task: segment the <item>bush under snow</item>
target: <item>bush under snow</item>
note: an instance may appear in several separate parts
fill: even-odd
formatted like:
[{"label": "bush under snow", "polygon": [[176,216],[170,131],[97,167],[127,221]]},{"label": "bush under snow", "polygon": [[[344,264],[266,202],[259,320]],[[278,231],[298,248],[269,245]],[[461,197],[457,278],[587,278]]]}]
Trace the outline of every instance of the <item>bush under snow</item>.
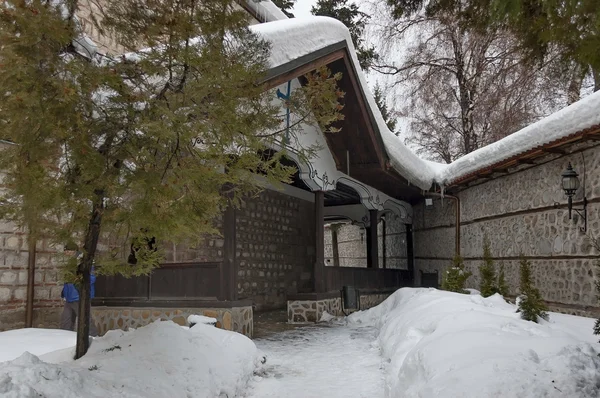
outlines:
[{"label": "bush under snow", "polygon": [[[199,324],[190,329],[185,329],[174,323],[158,321],[147,326],[131,331],[110,331],[103,337],[94,340],[88,353],[78,361],[70,360],[56,364],[48,363],[27,352],[14,360],[0,363],[0,396],[9,398],[48,397],[158,397],[233,397],[244,389],[261,358],[254,343],[244,335],[219,329],[209,325]],[[68,356],[62,354],[63,360],[72,357],[72,349],[68,349]],[[42,357],[52,356],[52,352]]]},{"label": "bush under snow", "polygon": [[488,298],[477,295],[466,295],[430,289],[417,289],[405,288],[397,291],[379,306],[350,316],[350,322],[377,324],[380,330],[379,341],[382,354],[389,362],[386,371],[386,393],[391,397],[600,397],[600,360],[592,331],[593,319],[552,313],[549,322],[543,321],[539,324],[522,320],[513,305],[507,303],[497,294]]}]

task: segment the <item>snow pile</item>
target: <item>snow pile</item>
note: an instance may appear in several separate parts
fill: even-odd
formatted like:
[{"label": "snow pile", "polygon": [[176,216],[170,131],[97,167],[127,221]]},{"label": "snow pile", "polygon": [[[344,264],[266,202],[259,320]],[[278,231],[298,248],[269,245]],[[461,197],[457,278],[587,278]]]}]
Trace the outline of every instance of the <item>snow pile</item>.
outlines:
[{"label": "snow pile", "polygon": [[42,396],[79,397],[84,395],[88,397],[202,397],[235,396],[246,386],[261,358],[254,343],[244,335],[219,329],[209,325],[199,324],[190,329],[185,329],[174,323],[157,321],[145,327],[130,331],[110,331],[103,337],[94,340],[89,352],[80,360],[53,364],[47,363],[27,352],[12,361],[0,363],[0,397],[35,397]]},{"label": "snow pile", "polygon": [[507,303],[498,295],[486,298],[476,295],[465,295],[431,289],[417,289],[405,288],[398,291],[377,307],[350,316],[350,322],[375,324],[380,328],[379,341],[383,357],[390,360],[386,370],[386,392],[391,397],[600,397],[600,360],[594,348],[596,340],[592,333],[593,319],[551,313],[550,321],[537,324],[521,320],[515,310],[515,306]]},{"label": "snow pile", "polygon": [[75,346],[76,338],[76,333],[69,331],[53,329],[43,329],[29,328],[27,329],[22,329],[0,332],[0,362],[12,360],[23,354],[23,347],[27,347],[27,351],[34,355],[39,356],[53,351],[71,348]]},{"label": "snow pile", "polygon": [[201,315],[190,315],[187,319],[188,324],[191,326],[198,324],[212,325],[212,326],[216,325],[217,321],[218,320],[214,318]]}]

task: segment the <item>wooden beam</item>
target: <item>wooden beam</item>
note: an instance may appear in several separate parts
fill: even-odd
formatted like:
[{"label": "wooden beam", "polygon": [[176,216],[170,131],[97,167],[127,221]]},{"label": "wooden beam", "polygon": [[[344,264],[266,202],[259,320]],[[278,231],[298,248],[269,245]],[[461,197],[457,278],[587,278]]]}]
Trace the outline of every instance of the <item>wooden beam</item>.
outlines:
[{"label": "wooden beam", "polygon": [[344,58],[346,52],[345,49],[340,49],[311,62],[307,63],[285,73],[275,76],[269,78],[262,83],[267,91],[291,80],[305,75],[310,72],[314,71],[335,61]]},{"label": "wooden beam", "polygon": [[517,162],[519,164],[526,164],[531,165],[535,164],[535,161],[532,159],[518,159]]},{"label": "wooden beam", "polygon": [[562,149],[557,148],[553,147],[555,148],[543,148],[542,151],[548,153],[565,155],[566,153],[566,151]]},{"label": "wooden beam", "polygon": [[324,274],[324,258],[325,260],[324,251],[324,191],[315,191],[315,211],[314,215],[315,219],[315,259],[313,281],[314,292],[319,293],[323,292],[325,287]]},{"label": "wooden beam", "polygon": [[347,56],[344,56],[344,62],[346,67],[347,73],[350,78],[358,104],[360,108],[362,117],[365,122],[371,143],[375,149],[381,169],[384,169],[387,161],[382,142],[377,138],[382,138],[377,134],[376,134],[371,123],[371,119],[359,84],[356,77],[351,63]]},{"label": "wooden beam", "polygon": [[367,229],[367,268],[379,268],[378,240],[378,235],[377,226],[379,217],[378,214],[378,210],[369,210],[370,222],[369,226]]},{"label": "wooden beam", "polygon": [[409,278],[412,283],[412,286],[415,286],[415,273],[414,258],[413,239],[413,235],[412,224],[405,224],[406,232],[406,237],[407,259],[407,269],[409,274]]}]

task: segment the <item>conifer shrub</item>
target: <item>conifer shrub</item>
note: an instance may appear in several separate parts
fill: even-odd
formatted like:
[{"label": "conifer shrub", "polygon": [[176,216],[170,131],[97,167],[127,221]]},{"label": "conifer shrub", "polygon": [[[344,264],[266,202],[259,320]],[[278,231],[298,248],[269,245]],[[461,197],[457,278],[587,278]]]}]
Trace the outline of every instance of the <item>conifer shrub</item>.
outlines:
[{"label": "conifer shrub", "polygon": [[472,275],[472,273],[464,269],[464,263],[462,257],[456,255],[453,260],[452,264],[444,273],[442,279],[442,284],[441,286],[443,290],[460,293],[466,294],[470,293],[465,289],[466,280]]},{"label": "conifer shrub", "polygon": [[528,260],[521,256],[520,265],[520,295],[517,300],[518,304],[518,308],[517,312],[521,313],[521,318],[528,321],[538,322],[540,318],[548,320],[548,309],[544,302],[538,289],[534,287],[532,282],[530,264]]},{"label": "conifer shrub", "polygon": [[483,264],[479,267],[480,277],[480,292],[483,297],[488,297],[498,292],[497,280],[496,275],[494,264],[491,253],[490,243],[487,237],[484,237],[483,250]]},{"label": "conifer shrub", "polygon": [[497,287],[498,293],[502,295],[503,297],[507,297],[509,294],[509,289],[508,285],[506,281],[504,264],[501,264],[500,267],[498,277],[498,283]]}]

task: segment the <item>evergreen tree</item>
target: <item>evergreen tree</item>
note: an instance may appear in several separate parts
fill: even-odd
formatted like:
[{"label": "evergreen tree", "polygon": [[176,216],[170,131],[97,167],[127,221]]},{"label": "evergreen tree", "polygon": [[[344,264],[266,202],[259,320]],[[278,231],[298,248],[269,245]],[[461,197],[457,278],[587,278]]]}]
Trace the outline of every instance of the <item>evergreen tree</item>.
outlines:
[{"label": "evergreen tree", "polygon": [[455,256],[452,264],[445,272],[442,278],[442,283],[441,287],[443,290],[460,293],[466,294],[470,293],[465,289],[465,285],[468,278],[473,274],[470,272],[465,270],[463,259],[459,256]]},{"label": "evergreen tree", "polygon": [[294,18],[294,14],[291,13],[291,11],[294,7],[296,0],[272,0],[275,5],[280,8],[285,15],[289,18]]},{"label": "evergreen tree", "polygon": [[534,287],[532,282],[530,264],[528,260],[521,256],[520,265],[520,295],[518,298],[518,311],[521,315],[521,318],[528,321],[538,322],[539,318],[548,320],[548,309],[545,304],[538,289]]},{"label": "evergreen tree", "polygon": [[348,27],[357,55],[360,65],[363,70],[368,70],[371,66],[378,58],[374,47],[367,47],[364,42],[363,35],[366,24],[371,17],[359,10],[357,5],[347,0],[318,0],[315,6],[312,7],[311,12],[313,15],[326,16],[337,19],[343,23]]},{"label": "evergreen tree", "polygon": [[509,288],[506,281],[504,264],[502,263],[500,266],[500,268],[498,276],[498,283],[497,287],[498,293],[502,295],[503,297],[507,297],[510,293]]},{"label": "evergreen tree", "polygon": [[[144,275],[159,265],[162,258],[161,241],[192,244],[208,233],[215,233],[214,220],[227,206],[236,206],[246,197],[261,190],[252,176],[259,173],[271,181],[288,181],[294,170],[279,162],[285,151],[273,154],[266,149],[283,146],[286,134],[296,135],[300,124],[282,126],[281,104],[274,103],[275,93],[255,84],[265,76],[270,46],[248,29],[248,15],[231,0],[188,0],[106,0],[103,4],[104,15],[96,21],[98,30],[108,31],[131,53],[115,60],[80,52],[82,30],[76,21],[78,1],[4,0],[0,17],[0,39],[3,65],[0,69],[0,135],[14,143],[1,151],[0,167],[6,174],[0,198],[0,218],[29,229],[32,241],[42,235],[57,244],[73,239],[83,250],[83,260],[65,263],[65,281],[77,284],[80,298],[76,359],[84,355],[89,345],[90,271],[96,259],[96,274]],[[287,104],[299,122],[325,127],[341,118],[337,80],[325,68],[307,76],[307,84],[292,93],[294,100]],[[132,241],[135,249],[136,264],[126,263]],[[312,156],[312,148],[300,149],[300,156]],[[98,251],[99,243],[111,250]]]},{"label": "evergreen tree", "polygon": [[390,111],[387,106],[387,103],[382,90],[380,86],[377,84],[374,90],[374,98],[376,103],[380,110],[384,120],[386,124],[390,131],[395,132],[396,128],[397,120],[393,115],[393,110]]},{"label": "evergreen tree", "polygon": [[480,292],[483,297],[488,297],[498,292],[498,288],[496,285],[496,281],[497,281],[494,264],[491,253],[490,243],[487,237],[484,237],[483,252],[483,264],[479,267],[480,275]]}]

